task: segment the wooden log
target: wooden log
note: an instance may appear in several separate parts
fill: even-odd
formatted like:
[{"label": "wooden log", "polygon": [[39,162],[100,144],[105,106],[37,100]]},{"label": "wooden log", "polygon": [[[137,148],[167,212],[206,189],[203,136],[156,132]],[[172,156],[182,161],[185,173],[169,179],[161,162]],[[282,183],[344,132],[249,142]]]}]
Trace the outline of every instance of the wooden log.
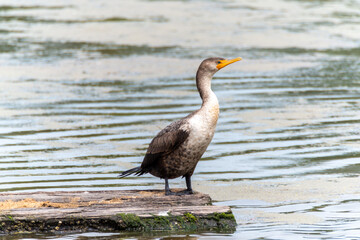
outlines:
[{"label": "wooden log", "polygon": [[236,222],[230,208],[226,206],[215,206],[211,204],[211,198],[207,195],[200,193],[179,196],[175,195],[165,196],[164,191],[156,190],[139,191],[135,190],[128,191],[70,191],[48,192],[0,193],[0,233],[29,232],[52,232],[95,231],[124,231],[175,230],[216,230],[235,231]]}]

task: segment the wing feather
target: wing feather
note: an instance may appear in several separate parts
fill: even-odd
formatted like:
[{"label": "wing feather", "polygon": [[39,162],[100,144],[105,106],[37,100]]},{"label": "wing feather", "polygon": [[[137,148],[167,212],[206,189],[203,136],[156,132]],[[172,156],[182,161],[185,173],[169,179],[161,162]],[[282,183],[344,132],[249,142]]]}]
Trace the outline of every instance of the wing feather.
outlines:
[{"label": "wing feather", "polygon": [[176,149],[187,139],[189,135],[189,131],[184,127],[183,122],[175,122],[164,129],[157,134],[154,138],[149,145],[147,152],[142,163],[141,168],[146,172],[148,172],[164,154],[170,153]]}]

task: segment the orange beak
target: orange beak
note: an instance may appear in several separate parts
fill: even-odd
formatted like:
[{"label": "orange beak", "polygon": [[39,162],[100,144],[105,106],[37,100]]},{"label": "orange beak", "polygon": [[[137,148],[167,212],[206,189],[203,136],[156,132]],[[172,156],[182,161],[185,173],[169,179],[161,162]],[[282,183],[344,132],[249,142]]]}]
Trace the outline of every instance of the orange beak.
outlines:
[{"label": "orange beak", "polygon": [[216,66],[219,70],[224,67],[232,63],[242,60],[242,58],[240,57],[237,58],[229,60],[225,59],[226,60],[220,60],[220,63]]}]

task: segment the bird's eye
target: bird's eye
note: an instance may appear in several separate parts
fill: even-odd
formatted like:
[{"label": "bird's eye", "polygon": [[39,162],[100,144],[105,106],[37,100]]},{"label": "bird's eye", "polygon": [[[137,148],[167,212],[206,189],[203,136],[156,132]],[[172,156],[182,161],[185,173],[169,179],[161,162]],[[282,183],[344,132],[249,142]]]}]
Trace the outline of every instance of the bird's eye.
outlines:
[{"label": "bird's eye", "polygon": [[222,62],[218,61],[217,64],[220,64]]}]

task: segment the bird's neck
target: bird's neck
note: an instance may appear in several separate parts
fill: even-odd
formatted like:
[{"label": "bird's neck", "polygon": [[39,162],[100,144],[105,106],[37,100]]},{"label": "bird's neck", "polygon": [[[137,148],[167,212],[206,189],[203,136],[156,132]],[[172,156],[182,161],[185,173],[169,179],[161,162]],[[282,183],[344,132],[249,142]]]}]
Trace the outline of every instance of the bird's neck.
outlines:
[{"label": "bird's neck", "polygon": [[218,100],[214,92],[212,91],[211,86],[211,82],[213,74],[209,73],[205,71],[203,73],[200,69],[197,73],[196,80],[197,86],[200,96],[202,100],[202,109],[207,109],[218,114],[219,109],[219,105]]}]

